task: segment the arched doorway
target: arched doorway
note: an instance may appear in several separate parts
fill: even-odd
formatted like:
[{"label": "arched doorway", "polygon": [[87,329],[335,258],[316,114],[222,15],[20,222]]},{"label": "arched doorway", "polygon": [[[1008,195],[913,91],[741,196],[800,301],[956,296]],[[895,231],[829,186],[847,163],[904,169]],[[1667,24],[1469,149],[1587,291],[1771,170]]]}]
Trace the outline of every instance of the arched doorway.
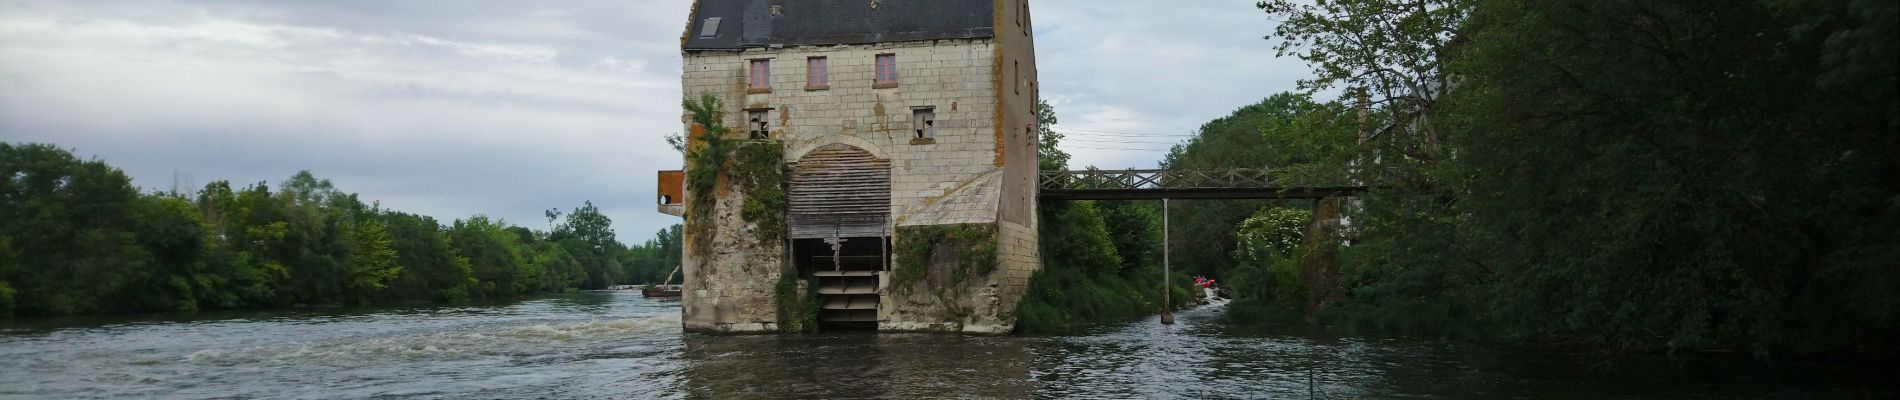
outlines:
[{"label": "arched doorway", "polygon": [[855,146],[833,143],[816,148],[802,156],[794,163],[788,199],[788,236],[791,241],[791,259],[802,277],[817,286],[821,305],[820,322],[833,327],[858,328],[875,328],[878,320],[879,276],[889,269],[889,226],[891,211],[891,162]]}]

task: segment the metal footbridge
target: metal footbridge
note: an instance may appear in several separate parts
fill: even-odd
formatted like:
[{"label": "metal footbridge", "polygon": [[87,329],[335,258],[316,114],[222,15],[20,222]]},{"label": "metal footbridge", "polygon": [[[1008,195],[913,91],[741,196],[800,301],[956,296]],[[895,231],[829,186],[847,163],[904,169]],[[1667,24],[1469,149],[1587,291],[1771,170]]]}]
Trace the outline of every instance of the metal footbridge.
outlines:
[{"label": "metal footbridge", "polygon": [[1364,192],[1367,188],[1343,172],[1317,172],[1302,170],[1262,169],[1193,169],[1189,170],[1149,169],[1059,171],[1044,171],[1040,174],[1039,191],[1043,200],[1238,199],[1316,199],[1351,196]]}]

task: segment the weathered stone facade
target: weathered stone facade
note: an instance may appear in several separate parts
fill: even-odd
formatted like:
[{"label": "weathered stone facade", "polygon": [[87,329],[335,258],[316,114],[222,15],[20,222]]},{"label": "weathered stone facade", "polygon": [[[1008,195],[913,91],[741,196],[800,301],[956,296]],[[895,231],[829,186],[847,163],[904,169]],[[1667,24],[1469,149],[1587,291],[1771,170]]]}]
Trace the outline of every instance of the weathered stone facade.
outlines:
[{"label": "weathered stone facade", "polygon": [[[1025,7],[1018,1],[988,1],[992,34],[961,38],[706,49],[688,48],[684,53],[683,96],[692,100],[709,93],[726,103],[725,125],[751,128],[749,116],[764,111],[771,139],[785,143],[784,162],[792,165],[814,149],[833,144],[850,145],[890,163],[890,233],[908,226],[975,224],[993,226],[997,265],[989,273],[956,282],[931,278],[932,290],[893,290],[889,272],[879,278],[878,330],[1006,333],[1013,329],[1015,305],[1024,295],[1030,274],[1039,269],[1035,222],[1035,66]],[[712,254],[685,254],[685,323],[688,330],[720,332],[777,331],[772,301],[788,249],[749,237],[751,228],[736,215],[745,195],[727,187],[715,204],[712,229],[687,228],[687,241],[712,240]],[[917,139],[912,112],[926,108],[934,114],[934,135]],[[876,83],[876,60],[881,54],[894,58],[896,84]],[[769,65],[769,89],[757,87],[752,67],[761,59]],[[824,58],[826,83],[810,82],[809,59]],[[686,35],[701,35],[709,21],[697,13]],[[893,247],[902,247],[906,238],[896,232]],[[896,260],[893,265],[933,265]]]},{"label": "weathered stone facade", "polygon": [[[689,331],[716,333],[770,332],[778,330],[774,287],[781,277],[784,252],[780,243],[759,240],[755,226],[746,222],[740,214],[746,196],[730,180],[721,180],[723,196],[718,196],[712,201],[710,222],[723,228],[683,232],[682,242],[686,252],[683,258],[682,324]],[[694,251],[703,239],[713,243],[702,248],[711,250],[704,253]]]}]

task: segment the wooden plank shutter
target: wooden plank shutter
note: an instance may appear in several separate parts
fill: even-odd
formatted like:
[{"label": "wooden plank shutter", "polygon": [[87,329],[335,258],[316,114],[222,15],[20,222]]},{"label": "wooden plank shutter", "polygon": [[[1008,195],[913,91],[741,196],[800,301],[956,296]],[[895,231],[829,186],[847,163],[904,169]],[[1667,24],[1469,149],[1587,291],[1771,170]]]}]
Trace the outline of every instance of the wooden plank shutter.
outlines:
[{"label": "wooden plank shutter", "polygon": [[891,179],[889,160],[879,159],[863,149],[843,144],[830,144],[814,150],[799,159],[793,169],[789,200],[789,236],[794,239],[841,237],[874,237],[883,236],[890,217]]}]

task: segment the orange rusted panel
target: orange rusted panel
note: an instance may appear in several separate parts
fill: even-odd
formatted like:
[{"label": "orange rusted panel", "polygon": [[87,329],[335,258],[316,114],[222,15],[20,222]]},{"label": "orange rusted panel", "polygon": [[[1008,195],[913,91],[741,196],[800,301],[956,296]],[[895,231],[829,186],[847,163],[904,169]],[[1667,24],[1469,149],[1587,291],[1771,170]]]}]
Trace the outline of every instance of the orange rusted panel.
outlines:
[{"label": "orange rusted panel", "polygon": [[680,170],[663,170],[658,172],[658,186],[657,191],[659,204],[664,205],[678,205],[683,204],[683,190],[684,172]]}]

